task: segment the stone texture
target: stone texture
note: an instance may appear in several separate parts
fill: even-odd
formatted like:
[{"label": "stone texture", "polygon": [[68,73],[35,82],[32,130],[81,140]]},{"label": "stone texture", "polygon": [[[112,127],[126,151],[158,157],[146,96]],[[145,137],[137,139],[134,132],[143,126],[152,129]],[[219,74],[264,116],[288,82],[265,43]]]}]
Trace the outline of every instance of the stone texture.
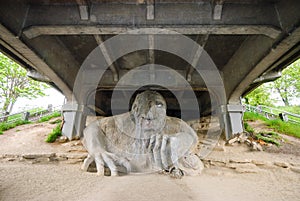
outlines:
[{"label": "stone texture", "polygon": [[84,153],[80,154],[68,154],[65,156],[69,159],[85,159],[86,158],[88,154],[87,153]]},{"label": "stone texture", "polygon": [[65,161],[61,161],[64,163],[69,164],[76,164],[84,162],[83,161],[83,159],[69,159]]},{"label": "stone texture", "polygon": [[226,151],[225,144],[226,143],[217,143],[217,144],[214,148],[213,150],[216,151],[220,151],[225,152]]},{"label": "stone texture", "polygon": [[292,163],[294,162],[290,163],[290,165],[296,167],[300,167],[300,163]]},{"label": "stone texture", "polygon": [[46,153],[44,154],[23,154],[21,157],[25,159],[33,159],[42,158],[46,158],[55,157],[55,153],[49,153],[51,154]]},{"label": "stone texture", "polygon": [[229,162],[232,163],[251,163],[251,160],[249,159],[229,159]]},{"label": "stone texture", "polygon": [[258,173],[259,171],[259,169],[245,168],[236,168],[235,171],[239,173]]},{"label": "stone texture", "polygon": [[229,140],[228,139],[228,144],[231,145],[236,142],[238,141],[238,137],[237,136],[233,138]]},{"label": "stone texture", "polygon": [[253,141],[252,142],[252,150],[257,151],[263,151],[263,149],[261,145],[260,144]]},{"label": "stone texture", "polygon": [[267,165],[267,162],[258,160],[252,160],[251,162],[256,165],[258,166],[262,166]]},{"label": "stone texture", "polygon": [[300,173],[300,167],[291,167],[290,169],[294,172],[299,173]]},{"label": "stone texture", "polygon": [[66,136],[62,136],[60,137],[56,140],[60,143],[64,143],[68,141],[68,138]]},{"label": "stone texture", "polygon": [[280,167],[284,168],[288,168],[289,166],[289,164],[285,162],[274,162],[274,165]]},{"label": "stone texture", "polygon": [[256,173],[260,171],[259,168],[255,165],[251,163],[247,164],[235,164],[236,166],[235,171],[239,173]]}]

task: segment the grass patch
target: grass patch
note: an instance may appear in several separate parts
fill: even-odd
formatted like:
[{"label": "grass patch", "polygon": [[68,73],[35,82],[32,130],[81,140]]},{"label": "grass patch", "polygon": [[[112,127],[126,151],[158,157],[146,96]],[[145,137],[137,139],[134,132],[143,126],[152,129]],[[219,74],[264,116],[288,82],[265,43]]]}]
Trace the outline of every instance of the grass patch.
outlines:
[{"label": "grass patch", "polygon": [[276,120],[267,120],[266,123],[269,127],[273,128],[276,132],[283,133],[285,134],[294,136],[300,138],[300,127],[299,125],[286,122],[284,122],[278,119],[274,119]]},{"label": "grass patch", "polygon": [[62,119],[57,119],[53,121],[49,121],[50,124],[57,124],[62,122]]},{"label": "grass patch", "polygon": [[[300,125],[295,124],[287,122],[285,122],[279,119],[270,120],[259,114],[251,112],[245,112],[244,115],[244,121],[246,124],[246,121],[252,121],[261,120],[265,122],[267,126],[268,126],[273,129],[275,130],[273,131],[280,133],[293,136],[299,138],[300,138]],[[245,126],[245,130],[249,129],[249,128],[244,125]],[[249,130],[248,132],[250,132]]]},{"label": "grass patch", "polygon": [[23,114],[14,114],[16,115],[9,116],[7,119],[7,121],[11,121],[9,122],[13,121],[17,121],[21,119],[23,119]]},{"label": "grass patch", "polygon": [[46,142],[51,143],[55,141],[58,137],[62,135],[61,127],[61,123],[59,123],[52,131],[52,132],[48,134],[47,138],[45,140]]},{"label": "grass patch", "polygon": [[53,118],[58,117],[62,116],[61,115],[61,113],[59,112],[55,112],[51,114],[43,117],[39,119],[38,123],[39,122],[40,123],[48,121]]},{"label": "grass patch", "polygon": [[16,127],[17,126],[31,123],[30,121],[18,120],[17,121],[10,123],[4,122],[0,123],[0,134],[3,134],[3,131],[5,131]]},{"label": "grass patch", "polygon": [[254,132],[254,129],[246,122],[244,122],[244,127],[247,132],[252,133]]},{"label": "grass patch", "polygon": [[292,113],[297,114],[299,114],[300,116],[300,106],[279,106],[278,109]]},{"label": "grass patch", "polygon": [[253,121],[260,120],[265,121],[268,119],[263,116],[259,114],[252,112],[245,112],[244,114],[244,118],[243,116],[244,121]]}]

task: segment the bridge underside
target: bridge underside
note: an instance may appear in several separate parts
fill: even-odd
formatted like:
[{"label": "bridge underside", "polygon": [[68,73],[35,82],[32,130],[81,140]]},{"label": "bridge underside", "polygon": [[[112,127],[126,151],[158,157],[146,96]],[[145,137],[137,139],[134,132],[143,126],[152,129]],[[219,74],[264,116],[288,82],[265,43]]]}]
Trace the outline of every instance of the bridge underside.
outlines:
[{"label": "bridge underside", "polygon": [[[112,115],[112,100],[116,106],[121,105],[124,99],[130,99],[132,94],[140,87],[144,86],[142,81],[149,79],[148,86],[161,92],[167,100],[169,115],[180,116],[179,99],[183,99],[187,106],[191,98],[187,92],[186,83],[192,88],[198,101],[201,115],[208,115],[215,109],[227,114],[223,116],[225,124],[232,125],[226,128],[227,137],[232,133],[240,132],[241,125],[240,116],[233,117],[225,112],[232,111],[239,113],[240,97],[247,93],[262,83],[279,78],[281,70],[299,57],[300,53],[300,0],[189,0],[185,1],[175,0],[135,0],[117,1],[95,0],[69,0],[65,1],[51,0],[18,0],[14,1],[0,1],[0,47],[2,51],[26,68],[31,76],[43,81],[51,80],[51,84],[57,87],[66,97],[68,101],[72,101],[78,104],[77,111],[80,105],[95,111],[99,115]],[[133,70],[140,72],[146,69],[137,69],[148,64],[146,71],[146,77],[136,83],[120,85],[122,78]],[[163,85],[156,81],[160,75],[164,75],[166,69],[153,67],[153,65],[165,66],[175,74],[171,73],[171,81]],[[188,41],[192,41],[202,48],[184,47],[186,43],[176,42],[177,38],[175,32],[187,37]],[[131,47],[132,42],[135,45],[145,43],[145,47],[120,55],[121,50]],[[187,60],[167,50],[172,49],[185,49],[189,56]],[[88,57],[94,51],[99,51],[99,56],[106,64],[94,62]],[[121,34],[128,33],[129,43],[126,38],[121,38],[122,44],[112,45],[112,41]],[[203,65],[203,61],[212,69],[217,70],[220,80]],[[212,90],[214,83],[209,81],[216,79],[218,87],[223,89]],[[184,78],[185,82],[177,82],[179,78],[172,77],[177,74]],[[169,43],[162,39],[158,40],[160,36],[172,38]],[[96,86],[88,82],[82,82],[83,77],[88,81],[97,81]],[[128,107],[116,108],[116,112],[124,112]],[[78,81],[82,88],[74,95],[73,90],[78,88]],[[208,61],[203,52],[207,53],[213,62]],[[85,71],[83,76],[81,71],[84,67]],[[91,77],[102,77],[97,80]],[[89,66],[85,63],[90,59]],[[138,38],[142,35],[147,38]],[[165,81],[163,76],[160,81]],[[217,108],[211,108],[215,104]],[[113,91],[115,96],[113,100]]]}]

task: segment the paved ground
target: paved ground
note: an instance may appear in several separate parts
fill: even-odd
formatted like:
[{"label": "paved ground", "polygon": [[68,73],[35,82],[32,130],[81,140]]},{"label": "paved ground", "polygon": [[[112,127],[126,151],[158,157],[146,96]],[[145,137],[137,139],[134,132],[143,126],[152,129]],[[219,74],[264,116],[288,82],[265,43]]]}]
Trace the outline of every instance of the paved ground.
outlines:
[{"label": "paved ground", "polygon": [[[191,200],[200,201],[212,201],[216,200],[229,201],[241,200],[279,201],[283,200],[292,201],[300,200],[300,157],[291,153],[274,153],[251,151],[244,145],[227,146],[223,149],[214,151],[204,160],[206,167],[202,175],[194,177],[185,177],[180,180],[172,179],[166,175],[153,174],[145,175],[127,175],[119,177],[99,177],[94,173],[80,171],[80,166],[82,159],[86,154],[83,150],[79,141],[49,144],[44,143],[44,139],[47,134],[54,126],[47,123],[35,125],[27,125],[10,130],[0,136],[0,200],[10,201],[17,200],[91,200],[118,201],[141,201],[145,200],[158,201],[170,200],[175,201]],[[291,143],[298,146],[298,141],[294,139]]]}]

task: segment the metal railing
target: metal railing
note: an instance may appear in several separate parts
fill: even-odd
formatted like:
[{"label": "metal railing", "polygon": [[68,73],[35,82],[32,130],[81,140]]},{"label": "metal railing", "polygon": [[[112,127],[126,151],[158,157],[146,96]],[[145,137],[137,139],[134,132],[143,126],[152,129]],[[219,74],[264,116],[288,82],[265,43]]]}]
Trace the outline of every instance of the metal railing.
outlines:
[{"label": "metal railing", "polygon": [[4,115],[0,117],[0,122],[13,123],[19,121],[30,121],[34,122],[39,120],[43,117],[49,115],[50,115],[56,112],[61,112],[62,105],[58,106],[54,106],[56,107],[47,106],[49,107],[45,109],[41,108],[33,108],[29,110],[24,111],[8,115]]},{"label": "metal railing", "polygon": [[262,115],[269,119],[280,119],[286,122],[288,122],[300,125],[300,116],[299,114],[295,114],[285,111],[279,109],[266,106],[262,105],[257,106],[253,106],[245,104],[244,103],[245,110],[251,112],[257,113]]}]

